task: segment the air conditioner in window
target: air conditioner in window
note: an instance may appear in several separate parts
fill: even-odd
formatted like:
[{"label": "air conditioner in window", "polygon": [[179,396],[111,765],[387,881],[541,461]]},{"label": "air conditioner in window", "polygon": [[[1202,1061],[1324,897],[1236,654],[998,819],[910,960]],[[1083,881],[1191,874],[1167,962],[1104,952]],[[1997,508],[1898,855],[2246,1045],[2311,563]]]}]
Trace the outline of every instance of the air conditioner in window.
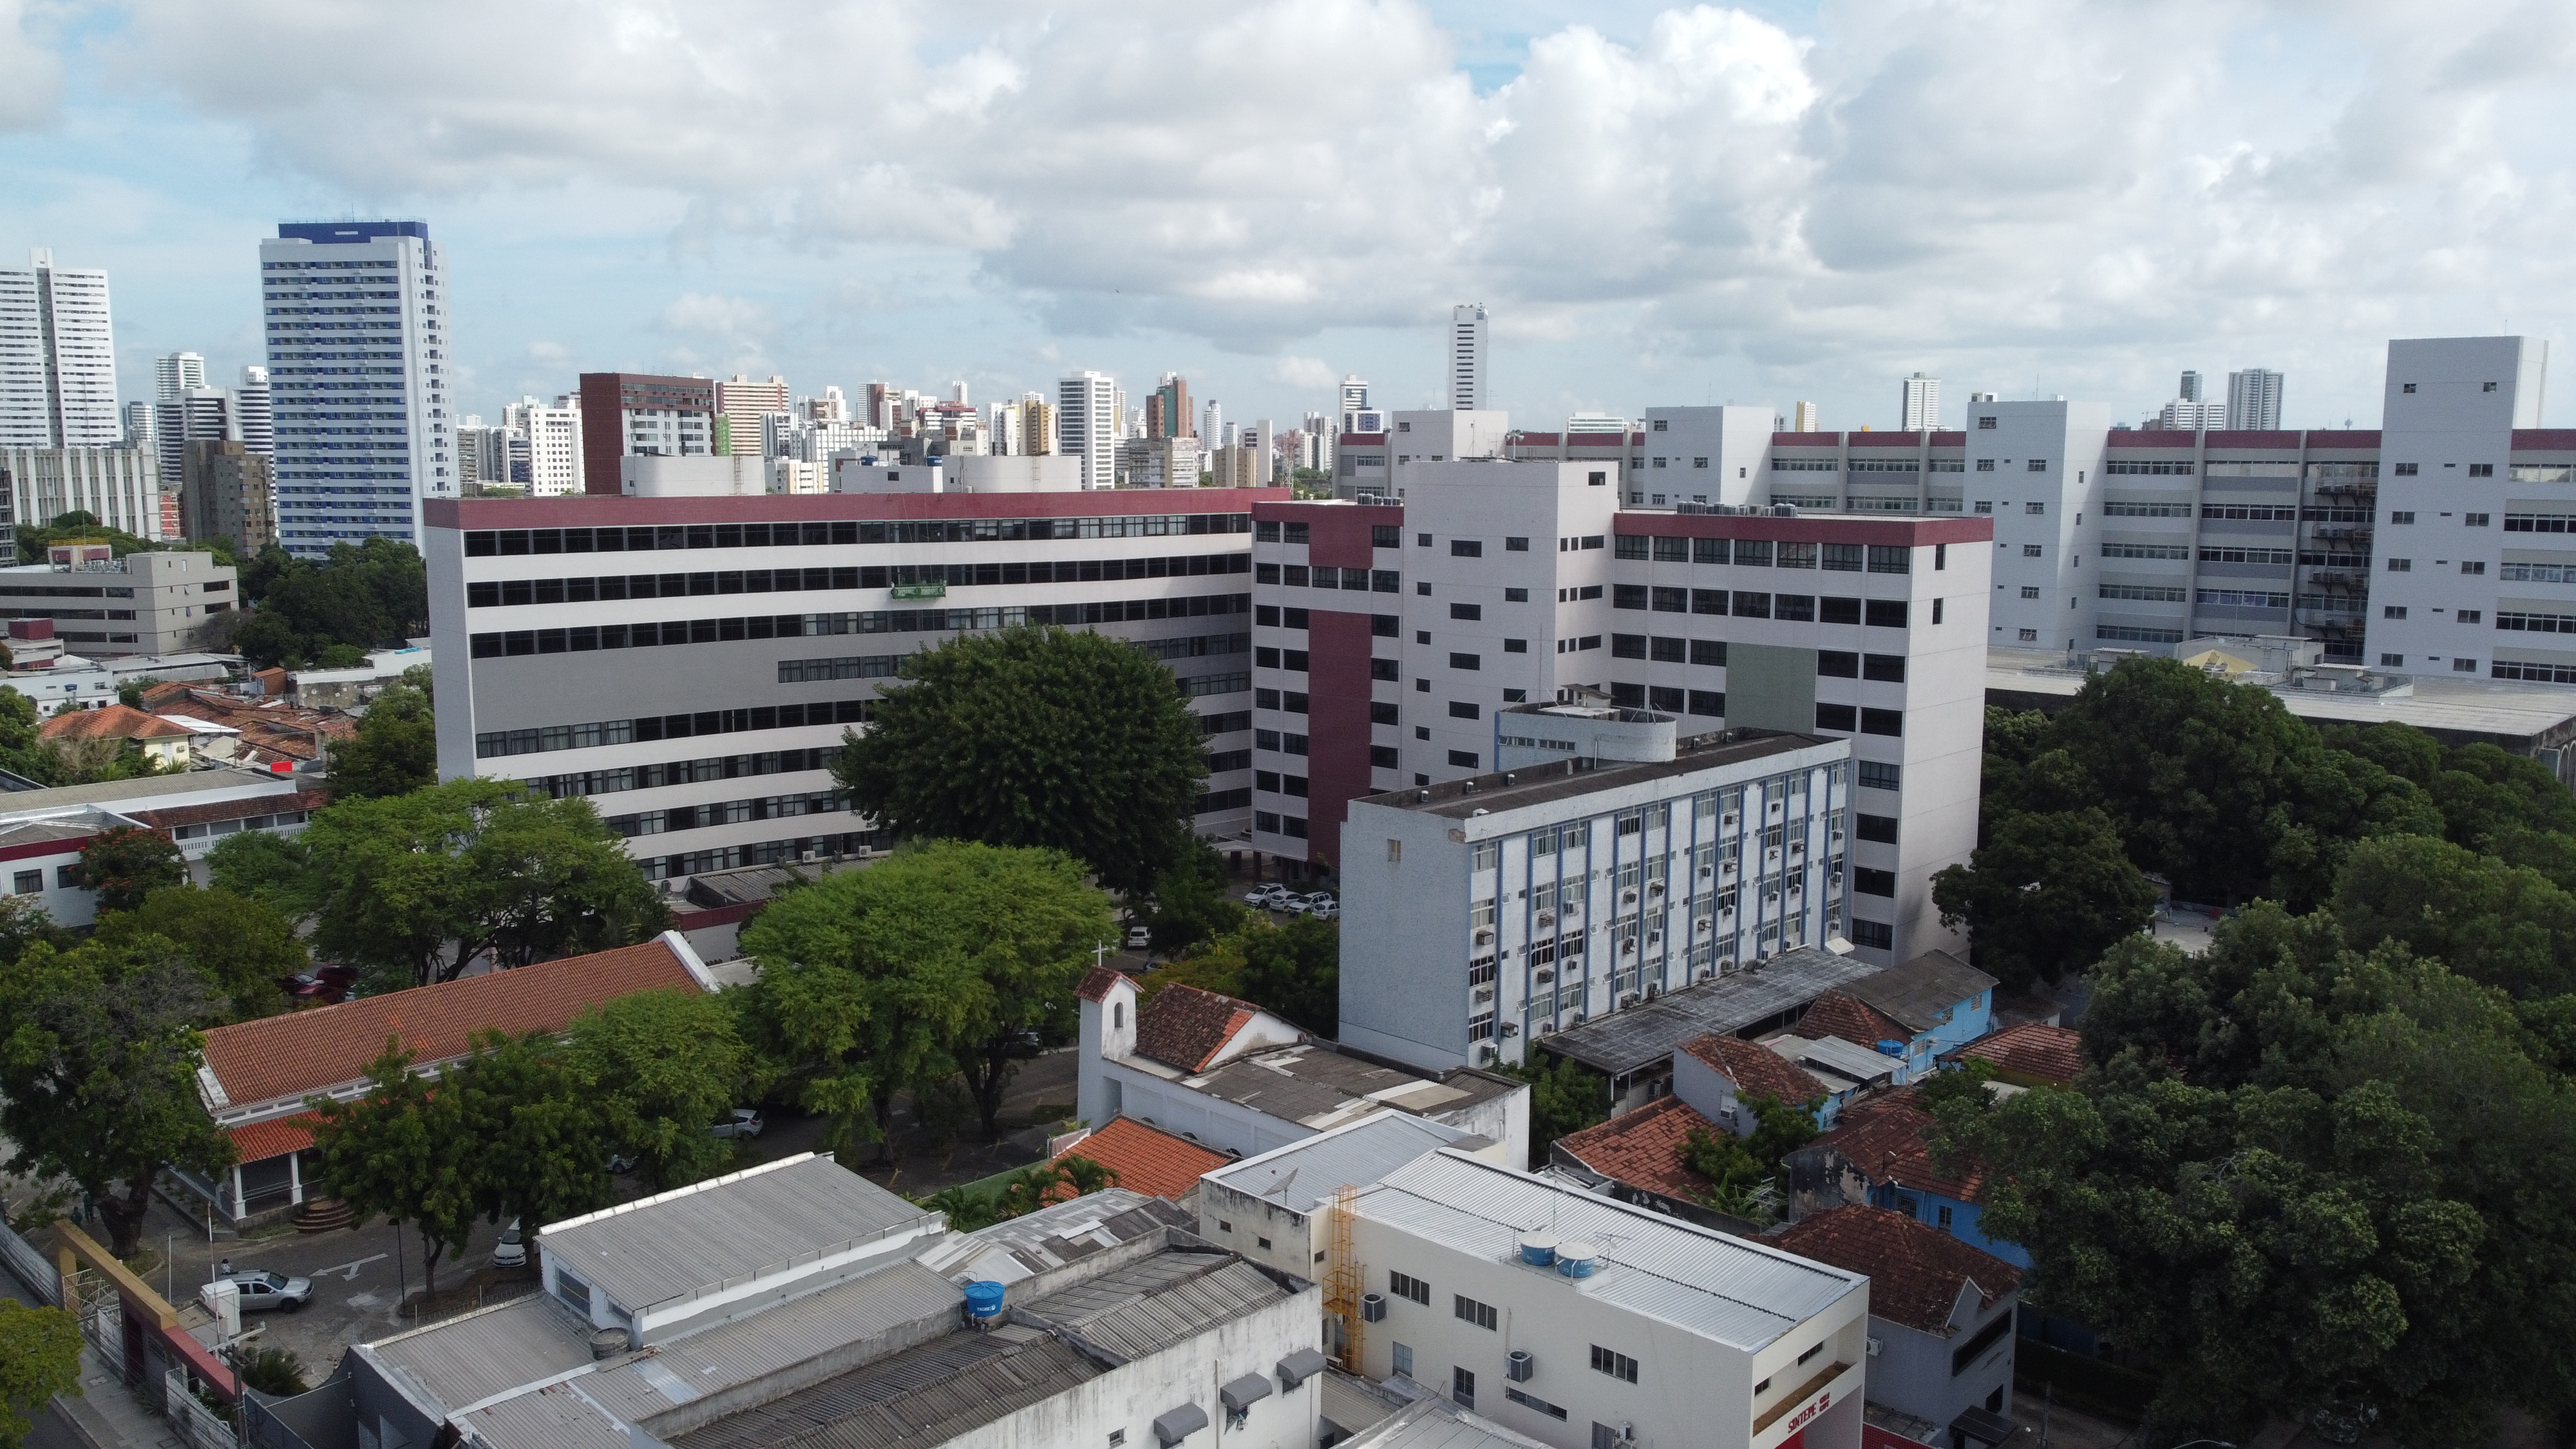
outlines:
[{"label": "air conditioner in window", "polygon": [[1623,993],[1619,998],[1619,1005],[1623,1008],[1637,1006],[1641,999],[1636,992]]},{"label": "air conditioner in window", "polygon": [[1707,933],[1713,930],[1713,919],[1708,917],[1697,918],[1696,925],[1697,932]]},{"label": "air conditioner in window", "polygon": [[1664,892],[1663,884],[1657,883],[1647,886],[1647,893],[1651,896],[1662,896]]},{"label": "air conditioner in window", "polygon": [[1638,899],[1638,894],[1636,890],[1630,889],[1623,892],[1622,899],[1623,903],[1634,904]]},{"label": "air conditioner in window", "polygon": [[1637,941],[1632,937],[1621,941],[1621,954],[1634,954],[1637,949]]},{"label": "air conditioner in window", "polygon": [[1475,987],[1472,1000],[1479,1005],[1491,1002],[1494,998],[1495,990],[1492,985]]},{"label": "air conditioner in window", "polygon": [[1656,945],[1661,943],[1662,939],[1662,934],[1658,932],[1648,934],[1647,941],[1647,945]]},{"label": "air conditioner in window", "polygon": [[1697,875],[1702,879],[1707,879],[1712,877],[1714,873],[1714,867],[1703,865],[1698,868]]},{"label": "air conditioner in window", "polygon": [[1534,980],[1536,984],[1545,985],[1553,982],[1555,974],[1552,968],[1541,968],[1534,973]]},{"label": "air conditioner in window", "polygon": [[1548,911],[1540,911],[1535,914],[1535,922],[1540,925],[1552,925],[1555,920],[1555,913]]},{"label": "air conditioner in window", "polygon": [[1489,929],[1478,929],[1474,935],[1474,942],[1480,945],[1490,943],[1494,937],[1493,931]]}]

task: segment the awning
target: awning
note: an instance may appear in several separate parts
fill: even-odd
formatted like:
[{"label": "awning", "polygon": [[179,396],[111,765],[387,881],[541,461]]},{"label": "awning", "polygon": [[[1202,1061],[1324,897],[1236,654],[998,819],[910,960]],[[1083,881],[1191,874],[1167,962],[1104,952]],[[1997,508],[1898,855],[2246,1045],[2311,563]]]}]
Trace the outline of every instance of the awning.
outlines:
[{"label": "awning", "polygon": [[1248,1374],[1223,1385],[1220,1391],[1221,1402],[1228,1413],[1239,1415],[1247,1412],[1251,1404],[1272,1394],[1273,1390],[1268,1377],[1258,1374]]},{"label": "awning", "polygon": [[1275,1367],[1284,1388],[1293,1390],[1305,1380],[1323,1372],[1329,1362],[1318,1349],[1309,1348],[1300,1350],[1281,1360]]},{"label": "awning", "polygon": [[1955,1418],[1949,1427],[1952,1434],[1967,1441],[1992,1446],[2006,1444],[2019,1432],[2019,1426],[2013,1421],[1980,1406],[1972,1405]]},{"label": "awning", "polygon": [[1152,1427],[1159,1443],[1167,1448],[1180,1443],[1191,1434],[1207,1427],[1209,1420],[1203,1409],[1192,1402],[1157,1417],[1153,1422]]}]

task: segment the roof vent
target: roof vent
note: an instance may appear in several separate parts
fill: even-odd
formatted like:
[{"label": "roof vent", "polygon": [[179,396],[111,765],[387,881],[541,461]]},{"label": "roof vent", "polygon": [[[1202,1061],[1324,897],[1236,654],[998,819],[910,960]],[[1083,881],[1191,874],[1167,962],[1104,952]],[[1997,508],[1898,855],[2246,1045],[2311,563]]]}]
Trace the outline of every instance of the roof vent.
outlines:
[{"label": "roof vent", "polygon": [[1503,782],[1506,786],[1513,785],[1516,781],[1516,772],[1507,772],[1503,773]]}]

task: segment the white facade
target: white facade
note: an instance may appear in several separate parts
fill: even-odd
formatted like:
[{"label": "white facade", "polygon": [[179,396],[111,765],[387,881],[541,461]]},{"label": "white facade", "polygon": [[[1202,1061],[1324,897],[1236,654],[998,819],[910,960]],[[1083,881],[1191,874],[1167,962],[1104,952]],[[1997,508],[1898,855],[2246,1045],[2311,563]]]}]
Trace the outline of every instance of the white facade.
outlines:
[{"label": "white facade", "polygon": [[1464,304],[1453,308],[1448,340],[1449,407],[1454,411],[1473,411],[1487,408],[1489,396],[1487,314],[1482,304]]},{"label": "white facade", "polygon": [[201,354],[183,351],[164,355],[155,359],[154,366],[157,398],[161,400],[177,400],[187,389],[208,386],[205,360]]},{"label": "white facade", "polygon": [[55,620],[56,637],[79,656],[175,655],[190,646],[190,637],[208,617],[230,612],[237,606],[237,570],[216,564],[209,552],[139,551],[120,558],[84,557],[71,564],[32,562],[0,571],[0,618]]},{"label": "white facade", "polygon": [[233,422],[239,440],[255,455],[274,458],[275,445],[272,388],[266,367],[246,364],[234,393]]},{"label": "white facade", "polygon": [[[1822,945],[1846,934],[1851,780],[1846,741],[1783,734],[1735,743],[1712,737],[1661,763],[1540,766],[1352,801],[1344,831],[1341,1040],[1362,1050],[1425,1068],[1523,1061],[1528,1041],[1804,945]],[[1494,727],[1538,742],[1554,732],[1547,705],[1505,715]]]},{"label": "white facade", "polygon": [[275,494],[280,544],[295,555],[321,557],[332,544],[382,536],[419,544],[422,501],[456,496],[462,484],[453,454],[454,421],[448,329],[450,312],[443,256],[419,222],[281,223],[278,238],[259,243],[276,442]]},{"label": "white facade", "polygon": [[1741,505],[1769,501],[1772,480],[1769,467],[1770,443],[1776,415],[1769,405],[1725,405],[1721,406],[1650,408],[1645,416],[1643,462],[1627,482],[1630,505],[1659,507],[1684,503]]},{"label": "white facade", "polygon": [[2251,368],[2230,373],[2226,416],[2229,428],[2242,431],[2273,431],[2280,429],[2284,378],[2280,372],[2261,368]]},{"label": "white facade", "polygon": [[[2109,428],[2107,407],[2089,402],[1971,402],[1965,432],[1966,468],[1962,484],[1974,512],[1994,517],[1993,595],[1989,640],[1999,646],[2048,650],[2093,647],[2102,511],[2088,501],[2099,492]],[[2085,574],[2087,556],[2093,559],[2093,575]]]},{"label": "white facade", "polygon": [[550,404],[528,395],[504,408],[505,425],[525,440],[528,453],[530,496],[543,497],[582,492],[583,442],[578,393],[566,393]]},{"label": "white facade", "polygon": [[1913,432],[1930,431],[1939,428],[1941,380],[1917,372],[1903,380],[1900,431]]},{"label": "white facade", "polygon": [[26,269],[0,268],[0,447],[88,448],[113,446],[123,441],[125,427],[118,407],[108,275],[105,271],[56,268],[49,248],[32,248]]},{"label": "white facade", "polygon": [[160,475],[173,490],[177,488],[188,442],[202,441],[242,441],[235,396],[225,389],[199,385],[163,397],[154,404],[154,436]]},{"label": "white facade", "polygon": [[[163,483],[157,460],[139,449],[115,446],[67,448],[0,448],[0,469],[9,475],[17,518],[41,522],[72,511],[89,512],[107,527],[155,541],[164,539]],[[168,475],[168,491],[175,493],[179,480],[175,472]]]},{"label": "white facade", "polygon": [[[1857,1449],[1869,1335],[1867,1278],[1446,1150],[1402,1167],[1358,1195],[1351,1246],[1378,1316],[1359,1324],[1359,1358],[1367,1378],[1403,1377],[1509,1429],[1562,1449],[1625,1443],[1640,1449],[1773,1449],[1796,1438],[1809,1449]],[[1580,1277],[1528,1257],[1561,1258],[1570,1253],[1594,1255]]]},{"label": "white facade", "polygon": [[756,382],[739,373],[732,380],[717,383],[717,411],[728,420],[729,452],[746,453],[763,451],[764,420],[769,414],[787,412],[790,406],[790,391],[782,376],[774,375],[765,382]]},{"label": "white facade", "polygon": [[1094,370],[1067,374],[1059,383],[1055,425],[1056,451],[1080,460],[1082,483],[1084,489],[1107,489],[1117,485],[1117,445],[1120,435],[1119,396],[1115,380]]}]

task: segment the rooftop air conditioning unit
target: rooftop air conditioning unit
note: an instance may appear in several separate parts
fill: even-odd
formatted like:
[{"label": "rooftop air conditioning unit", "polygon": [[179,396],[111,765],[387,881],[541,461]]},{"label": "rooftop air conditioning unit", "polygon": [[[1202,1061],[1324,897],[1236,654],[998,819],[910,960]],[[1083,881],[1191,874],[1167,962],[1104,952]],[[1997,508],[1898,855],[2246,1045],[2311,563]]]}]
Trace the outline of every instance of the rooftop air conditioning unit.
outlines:
[{"label": "rooftop air conditioning unit", "polygon": [[1364,1295],[1361,1302],[1361,1317],[1364,1322],[1376,1323],[1384,1321],[1386,1313],[1386,1300],[1384,1295],[1372,1292]]},{"label": "rooftop air conditioning unit", "polygon": [[1525,1350],[1514,1350],[1507,1355],[1506,1374],[1507,1379],[1514,1382],[1529,1382],[1534,1376],[1535,1364],[1533,1355]]}]

